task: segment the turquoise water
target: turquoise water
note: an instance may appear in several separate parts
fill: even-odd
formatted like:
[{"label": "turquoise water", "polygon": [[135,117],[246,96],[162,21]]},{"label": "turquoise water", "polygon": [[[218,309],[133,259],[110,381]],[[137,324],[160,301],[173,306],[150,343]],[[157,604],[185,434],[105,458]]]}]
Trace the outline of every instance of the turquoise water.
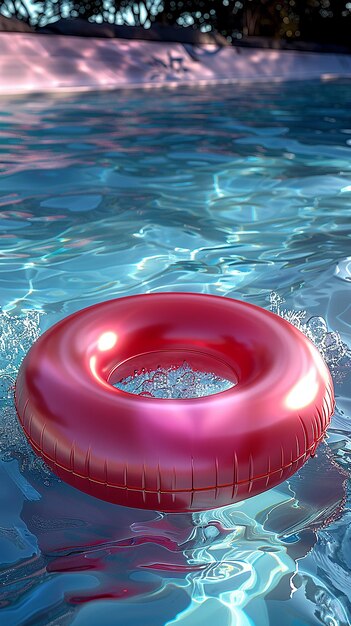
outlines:
[{"label": "turquoise water", "polygon": [[[64,96],[38,96],[0,101],[0,284],[2,309],[0,343],[1,375],[0,466],[0,622],[10,626],[314,626],[345,626],[351,623],[351,497],[348,480],[351,464],[351,380],[348,354],[339,359],[341,347],[351,347],[351,82],[314,83],[236,86]],[[312,324],[321,350],[332,369],[338,403],[327,440],[298,474],[273,490],[239,504],[204,513],[169,515],[114,506],[85,495],[59,481],[31,452],[16,422],[10,388],[20,361],[38,334],[72,311],[112,297],[159,291],[192,291],[238,298],[280,312],[298,325],[317,317]]]}]

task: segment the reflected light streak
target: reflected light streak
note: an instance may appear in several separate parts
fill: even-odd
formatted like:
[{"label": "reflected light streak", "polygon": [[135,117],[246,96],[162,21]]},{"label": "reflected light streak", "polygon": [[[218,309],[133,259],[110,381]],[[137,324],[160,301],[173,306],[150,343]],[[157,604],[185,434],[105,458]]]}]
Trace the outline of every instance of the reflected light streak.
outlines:
[{"label": "reflected light streak", "polygon": [[313,401],[317,395],[319,388],[318,382],[317,382],[315,369],[313,368],[295,385],[286,397],[285,404],[287,408],[295,410],[302,409]]},{"label": "reflected light streak", "polygon": [[89,362],[89,364],[90,370],[95,379],[99,382],[101,381],[96,369],[96,356],[91,356]]},{"label": "reflected light streak", "polygon": [[100,351],[106,351],[112,349],[116,344],[118,339],[118,335],[115,332],[111,331],[106,331],[99,337],[97,346]]},{"label": "reflected light streak", "polygon": [[90,357],[89,362],[89,368],[93,378],[98,382],[100,387],[103,386],[111,391],[113,388],[99,373],[97,369],[97,358],[95,355]]}]

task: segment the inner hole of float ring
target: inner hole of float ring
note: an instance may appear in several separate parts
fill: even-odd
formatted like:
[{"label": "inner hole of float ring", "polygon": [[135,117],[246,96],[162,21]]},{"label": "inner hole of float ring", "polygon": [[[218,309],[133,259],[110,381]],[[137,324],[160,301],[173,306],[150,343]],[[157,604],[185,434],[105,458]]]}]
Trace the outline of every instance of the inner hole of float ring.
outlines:
[{"label": "inner hole of float ring", "polygon": [[220,359],[201,352],[190,350],[158,350],[158,351],[142,353],[132,357],[117,365],[110,374],[108,382],[116,388],[128,393],[151,398],[174,399],[183,399],[194,398],[218,394],[234,387],[238,382],[238,378],[232,367]]}]

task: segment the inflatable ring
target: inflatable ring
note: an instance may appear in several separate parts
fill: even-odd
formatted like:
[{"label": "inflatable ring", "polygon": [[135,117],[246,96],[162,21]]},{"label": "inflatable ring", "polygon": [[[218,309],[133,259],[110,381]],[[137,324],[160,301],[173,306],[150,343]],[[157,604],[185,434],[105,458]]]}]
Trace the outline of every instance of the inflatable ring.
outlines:
[{"label": "inflatable ring", "polygon": [[[275,486],[289,477],[311,457],[324,436],[334,408],[333,386],[330,373],[316,347],[295,327],[277,315],[253,305],[223,297],[186,293],[159,293],[121,298],[94,305],[65,318],[43,334],[32,347],[20,367],[15,390],[16,409],[26,435],[34,449],[61,478],[75,487],[97,497],[114,503],[169,512],[193,511],[218,507],[242,500]],[[143,367],[151,370],[172,364],[181,364],[185,360],[195,369],[216,374],[236,383],[232,388],[210,396],[186,399],[165,399],[138,396],[115,388],[113,384]]]}]

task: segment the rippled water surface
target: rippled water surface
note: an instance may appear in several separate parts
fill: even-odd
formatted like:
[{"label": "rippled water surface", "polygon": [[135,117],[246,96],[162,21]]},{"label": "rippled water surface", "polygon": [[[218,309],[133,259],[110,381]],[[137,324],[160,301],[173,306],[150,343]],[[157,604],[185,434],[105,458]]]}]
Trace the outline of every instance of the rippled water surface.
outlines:
[{"label": "rippled water surface", "polygon": [[[334,359],[337,350],[351,348],[351,84],[347,82],[315,83],[266,86],[236,86],[64,96],[35,96],[24,99],[0,100],[0,285],[2,306],[0,344],[1,371],[0,466],[0,622],[9,626],[155,626],[348,626],[351,621],[351,497],[347,483],[351,465],[351,381],[348,355],[342,360]],[[16,422],[10,387],[21,359],[38,334],[72,311],[112,297],[159,291],[191,291],[235,297],[267,308],[272,305],[271,291],[277,292],[295,322],[319,316],[321,350],[332,367],[337,405],[327,439],[298,474],[278,487],[245,502],[204,513],[169,515],[114,506],[83,494],[59,481],[30,451]]]}]

